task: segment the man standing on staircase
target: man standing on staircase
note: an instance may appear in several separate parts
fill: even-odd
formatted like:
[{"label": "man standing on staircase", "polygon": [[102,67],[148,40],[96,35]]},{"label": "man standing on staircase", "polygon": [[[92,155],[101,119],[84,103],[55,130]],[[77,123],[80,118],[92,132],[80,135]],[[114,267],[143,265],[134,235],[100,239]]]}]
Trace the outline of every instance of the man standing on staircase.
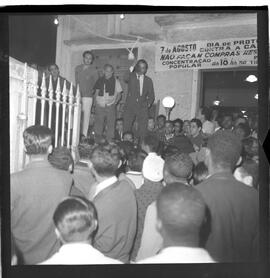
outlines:
[{"label": "man standing on staircase", "polygon": [[83,64],[79,65],[75,68],[75,76],[76,86],[79,85],[81,97],[82,97],[82,134],[87,137],[89,122],[90,121],[91,109],[93,101],[93,95],[94,91],[93,89],[94,85],[98,78],[98,73],[96,69],[93,65],[94,58],[94,54],[90,51],[85,51],[83,54]]}]

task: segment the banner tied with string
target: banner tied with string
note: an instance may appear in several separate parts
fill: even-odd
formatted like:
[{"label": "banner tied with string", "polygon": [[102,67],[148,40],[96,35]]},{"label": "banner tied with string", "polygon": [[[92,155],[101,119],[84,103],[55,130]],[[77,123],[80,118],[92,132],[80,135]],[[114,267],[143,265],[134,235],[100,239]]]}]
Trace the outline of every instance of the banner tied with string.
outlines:
[{"label": "banner tied with string", "polygon": [[257,66],[257,38],[253,37],[253,38],[226,39],[218,40],[199,41],[180,43],[157,43],[155,51],[155,71],[161,71],[199,69],[225,68],[247,66]]}]

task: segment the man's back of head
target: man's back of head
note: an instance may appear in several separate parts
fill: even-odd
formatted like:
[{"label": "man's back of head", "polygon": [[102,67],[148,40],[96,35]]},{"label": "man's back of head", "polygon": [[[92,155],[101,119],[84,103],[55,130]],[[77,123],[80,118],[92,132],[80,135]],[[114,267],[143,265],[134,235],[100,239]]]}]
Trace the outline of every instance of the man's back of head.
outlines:
[{"label": "man's back of head", "polygon": [[96,173],[98,176],[105,177],[111,177],[115,175],[116,171],[118,168],[120,161],[120,153],[119,148],[116,144],[112,143],[108,143],[104,144],[101,144],[94,148],[90,156],[90,159],[94,170],[94,174],[96,177]]},{"label": "man's back of head", "polygon": [[36,125],[28,127],[24,130],[23,135],[25,150],[28,155],[47,155],[52,149],[52,133],[50,129],[44,126]]},{"label": "man's back of head", "polygon": [[88,243],[97,227],[97,213],[95,208],[93,204],[88,200],[82,197],[68,197],[61,202],[57,207],[53,215],[53,219],[56,229],[57,236],[58,236],[62,243],[66,244],[69,243],[83,242]]},{"label": "man's back of head", "polygon": [[206,205],[199,191],[182,183],[172,183],[163,188],[157,200],[157,214],[158,218],[157,227],[164,240],[164,247],[173,246],[177,246],[198,247],[199,243],[199,237],[200,229],[205,217]]},{"label": "man's back of head", "polygon": [[206,154],[205,159],[205,163],[209,169],[209,173],[212,174],[216,171],[228,170],[231,171],[233,170],[238,160],[239,160],[242,149],[242,144],[239,138],[232,132],[228,130],[218,131],[211,136],[208,140]]},{"label": "man's back of head", "polygon": [[165,160],[164,168],[164,172],[163,174],[165,183],[167,184],[179,181],[180,182],[186,183],[188,178],[190,177],[192,172],[193,164],[192,160],[188,154],[178,152],[168,157]]},{"label": "man's back of head", "polygon": [[148,135],[144,137],[142,143],[142,148],[145,152],[149,153],[150,152],[157,152],[159,147],[159,141],[157,137],[153,135]]}]

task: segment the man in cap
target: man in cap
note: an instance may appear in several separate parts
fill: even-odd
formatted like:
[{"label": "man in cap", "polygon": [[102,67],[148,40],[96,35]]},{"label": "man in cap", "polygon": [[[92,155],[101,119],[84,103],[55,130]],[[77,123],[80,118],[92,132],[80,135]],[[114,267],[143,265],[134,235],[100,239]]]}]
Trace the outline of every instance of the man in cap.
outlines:
[{"label": "man in cap", "polygon": [[155,201],[163,186],[161,182],[163,179],[163,172],[164,160],[154,152],[148,154],[143,163],[142,172],[144,178],[144,182],[142,186],[138,189],[135,192],[137,203],[138,210],[137,221],[137,231],[136,235],[133,249],[131,255],[131,260],[135,260],[140,245],[144,222],[145,215],[147,208],[151,203]]}]

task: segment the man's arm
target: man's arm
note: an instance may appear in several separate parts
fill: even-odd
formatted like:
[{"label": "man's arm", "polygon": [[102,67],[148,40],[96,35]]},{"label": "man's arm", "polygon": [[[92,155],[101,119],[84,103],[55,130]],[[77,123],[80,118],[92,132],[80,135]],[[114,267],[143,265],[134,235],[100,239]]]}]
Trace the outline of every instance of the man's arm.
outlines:
[{"label": "man's arm", "polygon": [[123,93],[122,87],[119,80],[117,78],[116,80],[116,84],[115,85],[116,87],[115,91],[116,95],[115,104],[117,105],[120,100],[122,96],[122,91]]},{"label": "man's arm", "polygon": [[75,69],[75,83],[76,87],[79,81],[78,80],[78,65]]},{"label": "man's arm", "polygon": [[157,211],[156,206],[156,202],[153,202],[152,204],[148,206],[145,217],[143,233],[142,235],[140,247],[136,258],[136,262],[153,256],[157,254],[162,248],[163,240],[161,236],[156,229]]},{"label": "man's arm", "polygon": [[148,107],[151,107],[155,99],[155,96],[153,84],[152,80],[149,77],[149,89],[147,97],[147,101]]}]

